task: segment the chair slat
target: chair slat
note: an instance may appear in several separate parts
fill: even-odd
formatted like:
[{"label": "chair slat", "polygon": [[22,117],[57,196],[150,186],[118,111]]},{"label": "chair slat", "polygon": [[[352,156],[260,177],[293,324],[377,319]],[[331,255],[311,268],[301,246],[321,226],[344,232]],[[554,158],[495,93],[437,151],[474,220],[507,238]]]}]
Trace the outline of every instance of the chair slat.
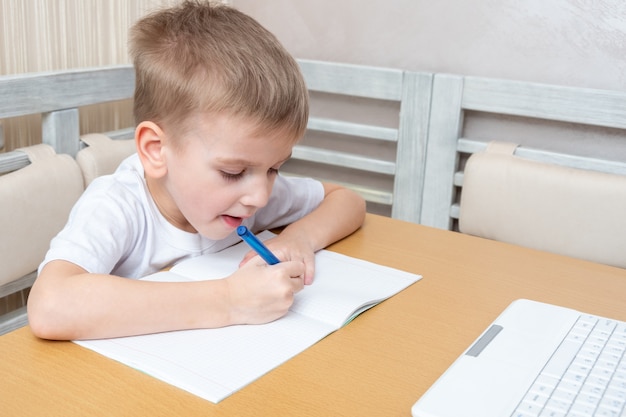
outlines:
[{"label": "chair slat", "polygon": [[467,110],[473,110],[567,122],[618,128],[626,128],[626,112],[622,109],[626,108],[626,94],[620,92],[561,86],[506,80],[489,79],[477,77],[465,77],[462,107]]},{"label": "chair slat", "polygon": [[0,174],[11,172],[22,168],[28,165],[30,162],[27,155],[24,152],[18,151],[5,152],[7,153],[0,154]]},{"label": "chair slat", "polygon": [[306,146],[298,145],[293,148],[292,159],[299,159],[347,168],[357,169],[384,174],[393,175],[395,172],[395,163],[356,155],[343,152],[333,151]]},{"label": "chair slat", "polygon": [[380,140],[392,142],[396,142],[398,139],[398,129],[347,122],[337,120],[321,118],[315,118],[313,117],[309,119],[307,127],[310,130],[320,131],[360,137]]},{"label": "chair slat", "polygon": [[0,77],[0,118],[6,118],[30,114],[43,113],[52,111],[126,99],[132,97],[134,89],[134,68],[129,65],[69,70],[53,72],[10,75]]},{"label": "chair slat", "polygon": [[400,101],[402,95],[402,85],[403,71],[398,69],[392,69],[308,60],[302,60],[298,61],[309,90],[315,91],[376,99]]},{"label": "chair slat", "polygon": [[[626,163],[618,161],[614,161],[582,156],[522,147],[522,145],[516,149],[515,154],[520,157],[540,162],[550,163],[579,169],[583,169],[622,175],[626,175]],[[465,138],[460,138],[457,147],[458,152],[467,153],[473,153],[485,150],[487,146],[487,142],[482,142]]]}]

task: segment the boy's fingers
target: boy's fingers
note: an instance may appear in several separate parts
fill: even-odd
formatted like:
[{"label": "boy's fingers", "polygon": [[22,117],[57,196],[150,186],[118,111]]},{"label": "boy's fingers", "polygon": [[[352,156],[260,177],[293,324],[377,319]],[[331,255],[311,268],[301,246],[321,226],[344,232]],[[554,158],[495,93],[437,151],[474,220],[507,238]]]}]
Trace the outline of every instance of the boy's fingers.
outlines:
[{"label": "boy's fingers", "polygon": [[292,285],[294,294],[300,291],[304,288],[304,280],[301,275],[297,277],[292,277],[291,280]]}]

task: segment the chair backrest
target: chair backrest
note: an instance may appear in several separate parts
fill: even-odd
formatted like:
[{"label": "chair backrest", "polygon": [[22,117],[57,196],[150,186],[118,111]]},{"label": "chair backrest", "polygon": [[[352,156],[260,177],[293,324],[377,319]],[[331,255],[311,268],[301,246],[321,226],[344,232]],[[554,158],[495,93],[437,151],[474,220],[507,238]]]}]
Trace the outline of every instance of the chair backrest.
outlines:
[{"label": "chair backrest", "polygon": [[97,177],[103,175],[112,174],[123,160],[127,157],[136,152],[135,141],[122,139],[114,140],[103,134],[90,134],[81,136],[81,141],[88,146],[80,150],[76,156],[76,160],[82,172],[85,188]]},{"label": "chair backrest", "polygon": [[[623,222],[616,213],[605,210],[607,205],[620,206],[624,197],[625,162],[600,158],[579,156],[564,149],[546,151],[536,146],[510,146],[508,155],[477,155],[488,147],[488,142],[464,135],[464,117],[468,111],[569,123],[589,129],[599,127],[620,130],[626,129],[626,93],[454,75],[437,74],[434,81],[421,223],[435,227],[456,230],[458,218],[463,218],[463,231],[496,239],[561,253],[566,246],[564,240],[580,231],[578,239],[588,239],[593,245],[618,245],[611,237],[616,234],[626,235]],[[597,222],[615,226],[593,232],[582,227],[582,222]],[[579,257],[596,252],[586,250],[565,251]],[[471,177],[466,198],[464,165]],[[616,264],[614,260],[594,256],[594,261]],[[602,202],[594,205],[582,205],[581,201],[596,199]],[[507,222],[519,222],[519,227],[503,226]],[[544,205],[557,205],[548,211]],[[520,201],[519,196],[525,196],[526,202]],[[576,211],[571,205],[580,204]],[[548,229],[553,236],[547,239]],[[504,136],[500,141],[510,141]],[[470,212],[463,214],[466,206]],[[546,226],[551,219],[551,229]],[[608,192],[608,184],[613,184]]]},{"label": "chair backrest", "polygon": [[392,217],[415,222],[419,221],[420,215],[424,163],[432,84],[432,74],[412,72],[383,68],[305,60],[298,60],[311,96],[312,109],[305,138],[295,147],[291,160],[286,163],[282,171],[291,174],[311,176],[319,179],[342,184],[361,194],[368,203],[368,207],[377,206],[389,211]]},{"label": "chair backrest", "polygon": [[[129,65],[116,66],[9,75],[0,76],[0,120],[21,116],[41,114],[42,132],[42,142],[50,145],[59,153],[65,153],[74,157],[81,147],[79,120],[79,107],[133,98],[135,77],[133,67]],[[17,154],[12,157],[23,166],[28,162],[26,156]]]},{"label": "chair backrest", "polygon": [[[52,146],[41,144],[13,151],[17,153],[23,153],[31,163],[17,170],[0,175],[0,222],[0,298],[31,286],[35,278],[36,271],[48,248],[51,239],[59,232],[66,222],[71,208],[84,190],[81,172],[75,160],[68,155],[56,154]],[[26,324],[26,307],[0,317],[0,334]],[[5,154],[0,154],[1,161]]]},{"label": "chair backrest", "polygon": [[486,151],[475,153],[469,158],[464,168],[463,185],[460,203],[459,230],[464,233],[616,266],[626,268],[626,175],[621,175],[567,167],[525,159],[514,154],[517,144],[492,141]]}]

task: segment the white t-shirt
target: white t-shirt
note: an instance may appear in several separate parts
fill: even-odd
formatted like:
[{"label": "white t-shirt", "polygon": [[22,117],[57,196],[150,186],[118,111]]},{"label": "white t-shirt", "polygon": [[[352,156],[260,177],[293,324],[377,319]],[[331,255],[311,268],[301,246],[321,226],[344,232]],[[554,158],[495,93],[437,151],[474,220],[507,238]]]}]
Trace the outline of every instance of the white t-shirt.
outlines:
[{"label": "white t-shirt", "polygon": [[[75,205],[63,230],[51,241],[51,245],[39,269],[52,260],[65,260],[73,263],[92,273],[107,273],[130,278],[138,278],[153,273],[184,259],[219,251],[241,240],[234,232],[224,239],[216,241],[208,239],[197,233],[192,233],[181,230],[172,225],[161,215],[148,191],[144,178],[144,172],[138,157],[135,153],[123,162],[114,174],[98,177],[87,188]],[[275,182],[268,204],[242,223],[254,232],[288,224],[304,216],[316,208],[323,199],[324,191],[321,183],[311,179],[278,177]]]}]

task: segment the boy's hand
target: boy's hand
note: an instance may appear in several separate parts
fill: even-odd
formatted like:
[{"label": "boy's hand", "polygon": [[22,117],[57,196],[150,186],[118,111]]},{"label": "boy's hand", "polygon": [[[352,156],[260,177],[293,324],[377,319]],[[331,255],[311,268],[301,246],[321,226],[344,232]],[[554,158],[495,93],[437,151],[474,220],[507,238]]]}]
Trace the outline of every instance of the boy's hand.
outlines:
[{"label": "boy's hand", "polygon": [[[283,232],[274,238],[263,241],[269,250],[276,255],[282,262],[287,261],[298,261],[304,263],[304,284],[309,285],[313,282],[315,267],[315,252],[306,239],[291,236],[288,232]],[[240,264],[240,268],[257,255],[254,251],[250,250],[244,257]]]},{"label": "boy's hand", "polygon": [[304,286],[303,276],[306,268],[302,262],[289,261],[269,266],[258,256],[252,258],[225,280],[227,284],[231,311],[231,320],[233,324],[257,324],[270,322],[284,316],[293,302],[295,293],[299,292]]}]

